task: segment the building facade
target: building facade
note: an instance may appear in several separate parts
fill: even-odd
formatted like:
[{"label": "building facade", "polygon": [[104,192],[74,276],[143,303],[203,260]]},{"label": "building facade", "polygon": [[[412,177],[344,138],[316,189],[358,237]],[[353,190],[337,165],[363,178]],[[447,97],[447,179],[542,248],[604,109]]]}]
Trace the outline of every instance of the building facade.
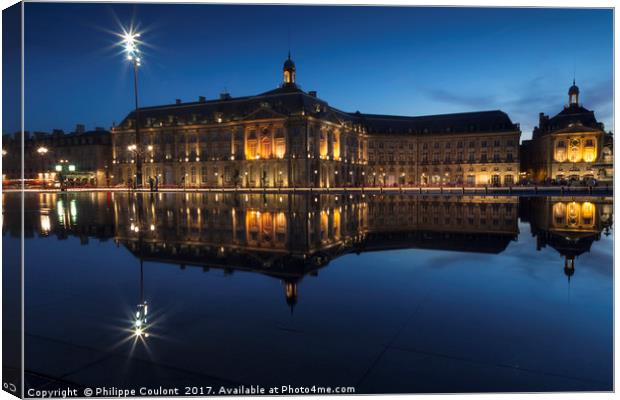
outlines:
[{"label": "building facade", "polygon": [[519,126],[512,123],[507,115],[500,111],[478,112],[415,117],[404,117],[361,114],[360,119],[367,132],[369,140],[368,183],[372,185],[391,186],[416,185],[425,186],[509,186],[517,183],[519,171],[518,149],[520,136]]},{"label": "building facade", "polygon": [[295,65],[289,56],[283,67],[283,84],[276,89],[254,96],[233,98],[225,92],[215,101],[201,97],[198,102],[182,103],[179,99],[175,104],[139,109],[139,139],[136,135],[136,115],[133,111],[117,126],[112,129],[114,182],[118,184],[129,184],[137,178],[137,161],[142,161],[142,186],[155,177],[162,186],[205,187],[307,187],[324,188],[356,186],[455,185],[463,186],[486,185],[510,185],[516,182],[519,170],[518,149],[520,130],[503,111],[493,111],[417,117],[391,116],[344,112],[332,107],[313,91],[305,92],[297,86]]},{"label": "building facade", "polygon": [[529,180],[540,183],[599,180],[611,182],[613,178],[613,139],[611,133],[606,133],[603,124],[597,121],[593,112],[583,107],[579,102],[579,88],[573,83],[568,92],[569,102],[560,113],[551,118],[541,112],[539,116],[539,125],[534,129],[532,139],[523,142],[521,151],[522,157],[522,170]]},{"label": "building facade", "polygon": [[[37,182],[42,184],[58,182],[61,178],[68,185],[108,186],[111,182],[111,136],[109,131],[99,128],[93,131],[86,131],[82,125],[78,125],[74,132],[66,134],[61,130],[55,130],[51,133],[41,132],[25,132],[23,143],[24,165],[23,175],[27,182]],[[21,180],[22,172],[21,151],[22,147],[21,132],[16,134],[3,136],[3,181]]]}]

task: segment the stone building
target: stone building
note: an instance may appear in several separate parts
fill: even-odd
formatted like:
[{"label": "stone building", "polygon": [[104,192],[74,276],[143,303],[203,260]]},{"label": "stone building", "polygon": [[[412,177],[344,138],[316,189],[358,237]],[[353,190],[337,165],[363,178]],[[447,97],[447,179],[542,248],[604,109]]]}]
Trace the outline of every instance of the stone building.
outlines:
[{"label": "stone building", "polygon": [[303,92],[295,82],[295,65],[289,57],[283,67],[283,83],[279,88],[254,96],[233,98],[225,92],[218,100],[207,101],[201,97],[198,102],[183,103],[179,100],[173,105],[143,108],[139,109],[141,138],[140,149],[127,151],[135,142],[135,114],[129,114],[119,126],[113,128],[113,161],[117,183],[132,180],[136,174],[136,155],[143,158],[143,180],[158,176],[162,185],[224,187],[292,187],[297,186],[332,187],[337,184],[337,175],[348,177],[358,183],[367,160],[367,139],[362,127],[355,123],[348,114],[337,110],[318,98],[315,92]]},{"label": "stone building", "polygon": [[531,181],[542,183],[572,181],[587,181],[593,178],[602,181],[613,181],[613,140],[611,134],[605,132],[604,125],[596,120],[594,112],[587,109],[579,103],[579,88],[573,83],[568,92],[569,102],[560,113],[551,118],[543,113],[539,114],[539,125],[534,129],[532,139],[524,141],[521,148],[522,160],[522,170]]},{"label": "stone building", "polygon": [[283,67],[283,81],[279,88],[253,96],[233,97],[224,92],[217,100],[207,100],[201,96],[197,102],[184,103],[179,100],[174,104],[139,109],[140,144],[136,143],[136,119],[134,111],[112,130],[115,183],[127,183],[135,179],[138,160],[142,160],[142,184],[157,176],[161,185],[196,187],[320,187],[426,185],[510,185],[516,181],[519,167],[518,152],[520,130],[504,112],[496,111],[413,117],[349,113],[336,109],[318,97],[315,91],[304,92],[296,83],[296,70],[290,54]]},{"label": "stone building", "polygon": [[[110,132],[101,128],[91,131],[86,131],[82,125],[78,125],[75,131],[67,134],[60,130],[55,130],[51,133],[41,132],[25,132],[23,144],[24,158],[24,169],[23,173],[26,183],[52,184],[62,177],[67,184],[73,185],[108,186],[111,181],[111,139]],[[22,145],[21,132],[16,134],[3,136],[3,161],[2,168],[3,180],[21,180],[22,168],[21,149]]]},{"label": "stone building", "polygon": [[505,113],[500,111],[478,112],[412,117],[360,114],[358,119],[367,132],[369,140],[368,181],[369,185],[395,186],[410,185],[433,186],[458,186],[511,185],[517,182],[519,167],[518,153],[520,133],[519,126],[513,123]]}]

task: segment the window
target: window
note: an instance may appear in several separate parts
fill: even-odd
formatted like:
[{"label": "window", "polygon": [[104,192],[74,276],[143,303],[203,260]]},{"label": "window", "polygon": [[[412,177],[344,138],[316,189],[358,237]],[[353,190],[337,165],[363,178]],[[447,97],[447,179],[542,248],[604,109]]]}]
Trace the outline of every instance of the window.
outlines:
[{"label": "window", "polygon": [[484,153],[482,154],[481,155],[481,162],[486,163],[487,161],[487,155],[488,154]]},{"label": "window", "polygon": [[270,158],[272,154],[272,142],[268,132],[264,132],[263,136],[261,140],[261,157],[266,158]]},{"label": "window", "polygon": [[506,161],[509,162],[513,162],[513,154],[510,152],[508,152],[506,156]]}]

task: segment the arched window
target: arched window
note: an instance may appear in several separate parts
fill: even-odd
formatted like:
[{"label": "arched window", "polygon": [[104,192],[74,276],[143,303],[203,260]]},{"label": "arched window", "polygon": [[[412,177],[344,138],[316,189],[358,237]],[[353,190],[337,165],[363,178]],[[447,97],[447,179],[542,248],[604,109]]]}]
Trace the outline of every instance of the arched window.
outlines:
[{"label": "arched window", "polygon": [[584,141],[583,152],[583,158],[585,162],[591,162],[595,161],[597,155],[596,146],[596,140],[593,138],[589,138]]},{"label": "arched window", "polygon": [[582,224],[585,226],[590,227],[594,226],[595,205],[589,202],[586,202],[582,203],[581,208]]},{"label": "arched window", "polygon": [[575,202],[572,202],[567,204],[567,222],[568,226],[574,226],[578,225],[580,216],[580,208],[581,208],[579,204]]},{"label": "arched window", "polygon": [[334,159],[338,160],[340,157],[340,133],[338,132],[334,132],[333,135],[333,155]]},{"label": "arched window", "polygon": [[261,222],[261,236],[262,241],[269,243],[272,241],[273,237],[274,229],[274,225],[273,216],[271,212],[266,212],[261,214],[260,222]]},{"label": "arched window", "polygon": [[554,159],[558,162],[565,162],[567,158],[566,144],[565,140],[561,139],[556,142],[556,145],[554,153]]},{"label": "arched window", "polygon": [[565,223],[566,211],[566,206],[563,202],[559,202],[553,205],[553,217],[554,225],[557,226],[564,226],[566,222]]},{"label": "arched window", "polygon": [[286,151],[286,143],[282,129],[278,129],[276,132],[275,143],[275,156],[280,159],[284,158]]},{"label": "arched window", "polygon": [[581,161],[581,143],[579,139],[571,139],[570,142],[568,156],[568,160],[571,162],[577,162]]},{"label": "arched window", "polygon": [[327,137],[326,132],[322,131],[320,133],[320,157],[323,158],[327,156],[328,150],[327,141]]},{"label": "arched window", "polygon": [[260,153],[261,157],[264,158],[270,158],[272,154],[272,142],[270,136],[267,134],[261,138]]},{"label": "arched window", "polygon": [[246,155],[246,159],[253,159],[257,158],[258,154],[258,145],[257,136],[255,131],[251,131],[248,135],[247,139],[246,140],[246,147],[245,151]]}]

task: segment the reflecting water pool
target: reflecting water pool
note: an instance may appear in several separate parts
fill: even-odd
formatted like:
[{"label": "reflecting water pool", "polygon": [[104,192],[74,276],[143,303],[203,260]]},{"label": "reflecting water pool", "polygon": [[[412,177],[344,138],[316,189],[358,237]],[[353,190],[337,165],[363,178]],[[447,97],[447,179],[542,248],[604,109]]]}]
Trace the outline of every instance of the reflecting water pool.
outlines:
[{"label": "reflecting water pool", "polygon": [[[234,388],[240,385],[350,387],[357,393],[612,390],[613,203],[611,197],[512,197],[240,194],[30,193],[25,194],[25,363],[27,388],[86,387],[148,388],[189,386]],[[20,221],[18,194],[3,194],[3,246],[18,246]]]}]

